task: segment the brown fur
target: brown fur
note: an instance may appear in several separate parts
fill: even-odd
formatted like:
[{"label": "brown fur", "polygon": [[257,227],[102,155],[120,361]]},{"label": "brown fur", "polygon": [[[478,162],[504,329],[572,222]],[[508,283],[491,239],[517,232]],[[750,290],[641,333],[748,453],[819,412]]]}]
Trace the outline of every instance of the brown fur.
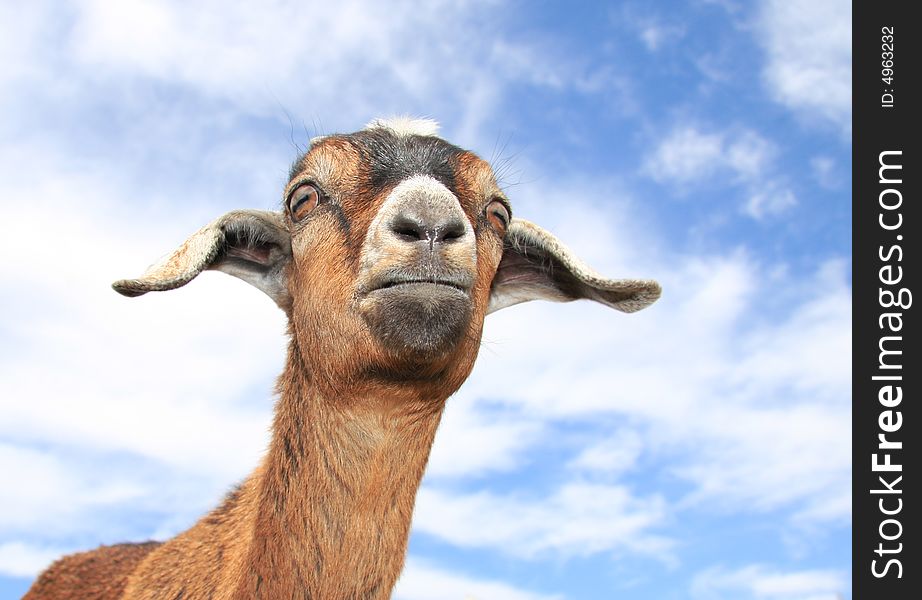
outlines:
[{"label": "brown fur", "polygon": [[113,546],[65,557],[44,572],[26,596],[27,600],[84,599],[363,599],[388,598],[402,568],[416,494],[445,403],[468,376],[477,354],[492,281],[502,254],[502,235],[483,219],[483,207],[499,191],[488,165],[469,153],[456,163],[457,194],[476,234],[476,282],[470,293],[472,313],[465,335],[448,350],[425,356],[408,356],[377,344],[355,307],[358,260],[367,230],[389,190],[371,191],[357,151],[347,137],[330,137],[317,144],[299,163],[291,185],[310,177],[332,193],[342,216],[330,205],[318,209],[303,222],[291,224],[293,259],[288,271],[290,336],[287,364],[280,378],[271,444],[261,464],[224,503],[188,530],[159,546],[154,544]]},{"label": "brown fur", "polygon": [[95,550],[66,556],[58,560],[42,573],[22,600],[33,600],[41,598],[53,598],[63,600],[82,600],[120,598],[129,576],[141,561],[160,544],[155,542],[136,544],[122,544],[111,546],[102,546]]}]

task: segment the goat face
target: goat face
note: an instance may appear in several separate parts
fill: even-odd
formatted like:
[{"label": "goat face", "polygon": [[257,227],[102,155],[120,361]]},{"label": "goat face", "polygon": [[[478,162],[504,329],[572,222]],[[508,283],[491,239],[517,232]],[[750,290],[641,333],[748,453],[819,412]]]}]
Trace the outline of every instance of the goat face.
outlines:
[{"label": "goat face", "polygon": [[429,376],[442,372],[450,365],[466,376],[476,352],[489,300],[490,284],[502,256],[503,236],[509,221],[508,204],[496,183],[488,163],[434,136],[401,135],[383,127],[344,136],[331,136],[318,141],[295,166],[287,188],[285,218],[291,233],[292,262],[288,275],[295,337],[311,340],[306,346],[319,351],[341,368],[348,366],[401,378]]},{"label": "goat face", "polygon": [[236,211],[223,216],[193,235],[185,244],[138,279],[117,281],[114,289],[128,296],[180,287],[207,268],[225,271],[259,287],[287,312],[294,339],[301,349],[302,365],[317,383],[325,381],[334,385],[370,379],[397,381],[437,380],[454,389],[467,377],[477,353],[485,314],[503,307],[538,298],[560,301],[588,298],[629,313],[644,307],[659,297],[659,285],[649,280],[607,280],[588,268],[547,232],[530,223],[511,218],[511,209],[488,164],[480,158],[435,136],[431,122],[405,122],[399,127],[380,121],[357,133],[322,137],[295,164],[285,192],[283,212]]}]

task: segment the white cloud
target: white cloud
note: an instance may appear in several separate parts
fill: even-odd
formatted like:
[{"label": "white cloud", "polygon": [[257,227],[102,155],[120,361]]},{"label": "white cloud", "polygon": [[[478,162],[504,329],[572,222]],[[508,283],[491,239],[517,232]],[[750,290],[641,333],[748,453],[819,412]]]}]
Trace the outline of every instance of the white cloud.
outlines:
[{"label": "white cloud", "polygon": [[684,28],[677,26],[671,26],[656,22],[650,22],[642,27],[639,35],[649,51],[654,52],[660,49],[665,43],[672,43],[682,38],[685,32]]},{"label": "white cloud", "polygon": [[763,565],[750,565],[734,570],[718,567],[704,571],[695,576],[692,585],[692,596],[697,600],[718,600],[726,598],[736,600],[841,600],[847,588],[847,577],[844,572],[833,570],[809,570],[786,572],[770,569]]},{"label": "white cloud", "polygon": [[744,206],[744,212],[755,219],[760,219],[768,215],[779,214],[796,205],[797,203],[797,198],[790,189],[769,185],[767,189],[755,190],[751,190],[750,195]]},{"label": "white cloud", "polygon": [[[850,391],[850,355],[843,351],[851,346],[851,327],[844,326],[851,320],[850,288],[847,282],[847,264],[840,260],[833,260],[822,264],[812,277],[790,286],[784,295],[779,294],[791,307],[788,318],[779,322],[772,320],[763,322],[750,333],[743,342],[745,350],[737,363],[741,381],[747,381],[789,386],[800,391],[821,394],[813,397],[842,400],[836,396]],[[771,286],[776,282],[767,278],[761,286]]]},{"label": "white cloud", "polygon": [[609,475],[615,475],[630,470],[635,466],[644,447],[642,436],[637,431],[625,429],[593,445],[584,448],[570,463],[570,468],[597,472]]},{"label": "white cloud", "polygon": [[754,131],[744,130],[708,131],[694,125],[679,125],[667,135],[645,159],[644,171],[657,181],[683,184],[703,181],[717,176],[745,183],[754,183],[764,179],[777,152],[774,145]]},{"label": "white cloud", "polygon": [[64,553],[58,548],[41,548],[17,542],[0,543],[0,575],[12,577],[33,577],[52,562]]},{"label": "white cloud", "polygon": [[519,466],[522,453],[543,437],[542,424],[517,411],[488,404],[461,392],[449,400],[427,468],[427,476],[433,478],[471,476],[479,476],[498,471],[509,471]]},{"label": "white cloud", "polygon": [[833,417],[821,406],[742,410],[732,407],[710,417],[694,435],[709,438],[709,446],[699,451],[687,466],[675,467],[675,473],[697,486],[688,501],[698,504],[699,508],[738,511],[742,509],[759,512],[794,506],[798,516],[815,521],[836,521],[846,524],[851,516],[847,492],[850,482],[850,465],[846,458],[851,448],[850,439],[842,435],[850,428],[849,416]]},{"label": "white cloud", "polygon": [[83,524],[73,522],[89,511],[100,510],[136,501],[150,491],[143,483],[135,481],[98,481],[99,477],[87,478],[79,476],[74,463],[68,464],[53,453],[36,451],[0,441],[0,471],[7,482],[15,482],[15,493],[4,493],[0,498],[0,532],[15,532],[24,533],[40,528],[47,532],[78,532]]},{"label": "white cloud", "polygon": [[765,0],[761,7],[758,26],[767,55],[767,61],[763,75],[770,92],[775,100],[803,116],[808,121],[831,123],[848,135],[851,131],[851,0],[823,0],[800,5],[780,0]]},{"label": "white cloud", "polygon": [[808,294],[784,322],[763,324],[742,337],[734,359],[725,366],[722,384],[714,389],[715,401],[707,417],[688,425],[710,441],[697,452],[697,458],[677,473],[695,483],[698,489],[690,498],[711,505],[748,506],[756,510],[771,510],[783,506],[796,506],[795,515],[799,520],[847,522],[850,514],[851,452],[850,417],[848,401],[850,393],[850,291],[844,279],[844,266],[836,261],[817,274],[814,289],[805,286],[794,294]]},{"label": "white cloud", "polygon": [[828,156],[821,155],[811,158],[810,163],[811,169],[814,177],[821,187],[828,189],[838,189],[843,187],[843,180],[847,184],[848,180],[840,173],[835,160]]},{"label": "white cloud", "polygon": [[755,132],[749,131],[743,131],[726,142],[726,155],[728,165],[737,176],[746,181],[756,181],[764,177],[766,170],[775,156],[776,150],[773,144]]},{"label": "white cloud", "polygon": [[[417,65],[414,61],[398,63],[399,41],[398,28],[412,28],[424,18],[426,10],[408,15],[407,7],[399,4],[388,9],[391,14],[366,3],[346,1],[335,6],[318,4],[307,5],[290,2],[272,2],[258,7],[207,2],[190,6],[168,0],[131,0],[114,8],[101,1],[84,3],[76,14],[70,44],[73,52],[83,66],[115,74],[143,76],[183,85],[210,95],[227,96],[252,108],[271,102],[271,94],[304,87],[303,80],[312,81],[317,94],[326,94],[321,78],[343,63],[352,63],[362,48],[375,47],[377,51],[370,59],[382,78],[393,83],[410,80],[405,74]],[[282,90],[268,90],[267,86],[283,85]],[[358,99],[345,97],[347,103]],[[300,78],[297,86],[289,85]]]},{"label": "white cloud", "polygon": [[724,165],[724,139],[722,135],[714,133],[704,133],[693,127],[679,127],[666,137],[645,161],[644,170],[657,181],[674,180],[679,183],[689,182],[706,178]]},{"label": "white cloud", "polygon": [[[117,278],[135,275],[201,225],[196,210],[180,217],[159,214],[162,201],[146,191],[146,204],[120,202],[137,192],[129,177],[87,166],[73,167],[50,151],[30,169],[20,159],[36,150],[24,143],[15,158],[3,148],[2,191],[4,218],[29,226],[9,227],[0,241],[0,253],[20,258],[0,263],[0,283],[5,300],[3,322],[3,359],[0,365],[0,460],[3,472],[18,482],[15,493],[0,496],[0,536],[29,531],[45,540],[90,533],[105,542],[151,534],[114,515],[129,509],[155,515],[179,514],[181,525],[213,503],[232,480],[238,479],[255,466],[267,439],[274,377],[281,367],[285,344],[283,315],[257,291],[234,279],[206,274],[193,286],[167,294],[132,300],[120,297],[108,285]],[[53,178],[45,177],[38,166],[46,160],[59,164]],[[109,511],[107,527],[99,521]]]},{"label": "white cloud", "polygon": [[652,531],[661,528],[668,517],[666,504],[662,498],[654,496],[639,499],[623,486],[580,483],[568,483],[546,498],[494,494],[490,492],[451,493],[425,485],[420,491],[414,516],[414,531],[432,535],[461,547],[481,547],[519,557],[534,558],[547,555],[588,556],[601,552],[617,553],[626,551],[668,561],[673,560],[672,552],[673,540]]},{"label": "white cloud", "polygon": [[643,171],[656,181],[670,184],[680,189],[692,184],[703,186],[715,193],[729,186],[741,186],[749,196],[742,208],[744,213],[757,219],[781,213],[797,204],[796,196],[783,182],[774,166],[777,149],[773,143],[751,130],[730,128],[723,131],[706,130],[694,125],[677,125],[644,159]]},{"label": "white cloud", "polygon": [[41,36],[44,6],[39,1],[25,5],[17,6],[5,3],[0,5],[0,87],[14,81],[28,79],[34,66],[34,55],[29,55],[35,40]]},{"label": "white cloud", "polygon": [[[525,42],[503,34],[507,7],[493,1],[425,3],[391,1],[386,5],[359,0],[330,3],[275,0],[257,5],[224,3],[213,0],[192,4],[171,0],[127,0],[114,7],[101,0],[90,0],[72,7],[65,18],[51,5],[30,10],[22,25],[32,36],[13,31],[15,43],[9,43],[11,56],[23,56],[29,70],[0,65],[0,77],[19,98],[42,97],[52,88],[57,98],[67,99],[66,111],[108,97],[125,120],[145,120],[145,111],[160,105],[158,120],[166,120],[186,104],[172,102],[174,97],[195,99],[208,105],[207,117],[219,116],[225,124],[239,118],[238,110],[250,116],[278,120],[285,111],[292,113],[296,124],[315,119],[322,132],[348,130],[375,117],[392,114],[454,115],[444,131],[467,146],[492,143],[494,133],[486,124],[512,82],[551,88],[590,85],[594,75],[560,53],[546,51],[554,44]],[[35,107],[21,104],[19,111]]]},{"label": "white cloud", "polygon": [[[773,272],[740,254],[729,257],[685,257],[647,272],[661,280],[666,294],[656,305],[637,315],[620,315],[599,309],[533,304],[491,315],[485,337],[519,342],[493,346],[493,359],[479,362],[467,389],[472,394],[493,394],[522,407],[523,412],[553,422],[594,421],[601,415],[618,415],[630,420],[632,435],[643,439],[643,453],[694,487],[683,504],[698,509],[740,513],[791,510],[798,520],[847,522],[850,509],[850,292],[841,262],[832,262],[803,281],[791,281],[788,275]],[[617,447],[599,441],[600,449],[590,445],[574,458],[577,464],[591,464],[614,473],[635,458],[630,443]],[[562,354],[559,341],[577,337]],[[764,316],[767,306],[774,306],[775,317]],[[619,270],[600,266],[603,272],[620,275]],[[534,323],[542,323],[541,336],[534,334]]]},{"label": "white cloud", "polygon": [[562,597],[545,595],[524,591],[502,582],[469,577],[441,569],[421,560],[410,557],[394,591],[393,597],[398,600],[430,600],[435,596],[447,600],[554,600]]},{"label": "white cloud", "polygon": [[[13,255],[23,248],[30,248],[30,261],[7,261],[1,268],[5,291],[15,300],[10,307],[8,341],[19,348],[0,365],[4,398],[31,398],[30,402],[0,403],[0,432],[9,439],[23,441],[53,439],[59,444],[73,443],[104,451],[117,450],[166,461],[179,468],[239,475],[241,466],[252,462],[262,448],[270,409],[272,379],[283,359],[284,316],[259,294],[236,281],[206,275],[195,287],[132,301],[120,297],[108,286],[114,279],[137,274],[170,248],[177,225],[166,225],[148,239],[119,230],[100,213],[91,218],[90,207],[64,204],[54,209],[55,219],[46,219],[48,208],[77,189],[96,198],[107,197],[105,186],[94,186],[86,177],[70,178],[60,172],[56,179],[29,189],[31,201],[11,204],[4,214],[17,222],[42,223],[43,243],[35,243],[35,230],[15,227],[0,242],[3,252]],[[263,388],[262,404],[236,404],[247,389]],[[175,360],[177,348],[198,359],[193,362]],[[229,294],[238,297],[234,304],[223,301]],[[185,226],[193,232],[201,224]]]},{"label": "white cloud", "polygon": [[682,24],[673,22],[667,17],[662,14],[657,14],[644,10],[639,10],[632,4],[623,4],[618,9],[613,10],[612,19],[615,23],[623,25],[625,29],[634,33],[641,40],[648,51],[655,53],[664,46],[678,41],[686,34],[686,27]]}]

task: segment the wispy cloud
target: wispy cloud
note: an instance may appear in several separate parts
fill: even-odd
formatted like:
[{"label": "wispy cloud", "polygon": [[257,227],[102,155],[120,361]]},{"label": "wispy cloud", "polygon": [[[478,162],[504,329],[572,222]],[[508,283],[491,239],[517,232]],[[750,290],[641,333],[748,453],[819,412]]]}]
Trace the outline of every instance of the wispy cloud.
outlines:
[{"label": "wispy cloud", "polygon": [[[363,0],[346,0],[335,4],[278,0],[258,5],[229,5],[211,0],[193,5],[172,0],[127,0],[114,7],[97,0],[74,5],[65,15],[49,2],[30,7],[22,25],[34,36],[12,30],[11,56],[42,57],[27,71],[9,63],[0,68],[0,78],[22,98],[54,88],[58,97],[67,98],[65,113],[105,96],[124,119],[144,118],[134,107],[139,101],[162,105],[161,120],[193,103],[204,103],[226,123],[241,115],[284,121],[283,112],[289,111],[298,127],[303,120],[325,131],[349,130],[373,117],[391,114],[454,115],[447,132],[464,145],[493,142],[493,131],[485,129],[512,85],[522,83],[535,88],[558,89],[568,85],[592,86],[593,76],[576,61],[549,49],[551,38],[539,44],[503,35],[504,5],[487,0],[464,3],[444,2],[424,4],[400,1],[383,6]],[[52,33],[56,43],[43,43]]]},{"label": "wispy cloud", "polygon": [[[250,109],[276,109],[274,94],[286,105],[332,106],[335,101],[350,114],[379,111],[409,95],[432,99],[442,96],[434,91],[441,82],[470,68],[471,52],[484,53],[465,43],[463,53],[460,47],[469,26],[486,24],[470,6],[447,3],[422,6],[407,2],[390,3],[386,8],[373,3],[351,0],[334,4],[276,1],[257,6],[204,2],[192,7],[171,0],[149,0],[120,3],[115,10],[104,2],[86,2],[76,13],[69,45],[80,64],[111,75],[130,74],[178,84],[206,94],[225,97]],[[368,76],[376,81],[376,106],[367,105],[368,95],[360,92]]]},{"label": "wispy cloud", "polygon": [[[684,502],[704,502],[730,512],[770,511],[782,508],[817,519],[848,519],[850,487],[849,354],[850,340],[850,292],[842,262],[833,262],[801,282],[739,254],[731,257],[674,257],[646,266],[663,284],[667,295],[648,311],[627,317],[590,310],[568,313],[561,307],[537,304],[499,313],[488,322],[487,338],[528,341],[506,349],[494,345],[494,356],[478,365],[466,393],[492,394],[506,399],[534,418],[567,421],[583,418],[587,423],[604,414],[625,416],[634,428],[621,431],[627,443],[599,442],[573,457],[574,465],[618,472],[629,466],[639,452],[629,441],[643,438],[644,451],[670,463],[672,472],[695,486]],[[580,341],[561,356],[556,340],[572,338],[578,332]],[[584,255],[593,256],[593,246],[569,237]],[[539,338],[529,334],[535,323],[543,323],[544,335]],[[618,249],[598,249],[599,254],[618,257]],[[625,238],[623,229],[619,244],[642,247]],[[603,266],[603,271],[618,274],[617,268]],[[762,316],[772,305],[775,317]],[[507,373],[522,374],[513,380]]]},{"label": "wispy cloud", "polygon": [[562,596],[554,595],[545,595],[522,590],[502,582],[466,576],[439,568],[425,561],[409,557],[405,569],[394,591],[394,597],[398,600],[430,600],[436,591],[438,596],[447,600],[559,600]]},{"label": "wispy cloud", "polygon": [[675,43],[684,37],[687,29],[685,25],[675,19],[673,15],[669,15],[653,10],[646,6],[642,9],[630,3],[624,3],[611,10],[611,20],[618,26],[634,34],[643,44],[647,51],[655,53],[667,45]]},{"label": "wispy cloud", "polygon": [[[18,223],[41,224],[40,229],[14,226],[0,240],[0,251],[10,256],[28,254],[28,260],[4,261],[0,268],[5,303],[0,388],[0,458],[5,472],[18,481],[15,494],[1,493],[0,497],[0,535],[27,534],[60,546],[73,536],[111,542],[155,534],[154,527],[141,534],[131,522],[112,517],[130,510],[165,520],[178,513],[183,524],[217,500],[231,482],[253,468],[266,442],[273,379],[284,356],[284,318],[255,291],[228,278],[205,276],[201,295],[179,292],[152,302],[123,300],[108,287],[115,278],[134,275],[202,224],[194,217],[189,221],[162,213],[158,199],[145,191],[146,204],[122,202],[138,193],[130,178],[103,167],[73,166],[51,148],[31,163],[33,147],[25,143],[0,166],[5,218]],[[41,164],[58,163],[53,177],[45,177]],[[180,349],[195,360],[176,360]],[[107,528],[98,519],[108,513]]]},{"label": "wispy cloud", "polygon": [[646,160],[644,169],[650,176],[659,181],[673,180],[682,183],[700,180],[709,176],[719,169],[730,166],[725,153],[724,137],[716,133],[704,133],[693,127],[682,127],[677,129],[664,139]]},{"label": "wispy cloud", "polygon": [[751,190],[748,198],[744,205],[744,212],[754,218],[759,219],[769,215],[779,214],[796,205],[798,200],[790,189],[769,184],[765,190]]},{"label": "wispy cloud", "polygon": [[[427,469],[427,475],[432,478],[478,477],[493,473],[512,470],[520,465],[522,453],[536,443],[545,435],[543,423],[518,411],[494,402],[489,402],[473,397],[462,392],[449,403],[438,436],[438,444],[434,446]],[[476,439],[476,445],[470,442]]]},{"label": "wispy cloud", "polygon": [[733,570],[717,567],[702,572],[695,576],[691,589],[693,597],[697,600],[718,600],[722,599],[751,600],[841,600],[847,588],[847,577],[844,572],[833,570],[780,571],[761,565],[750,565]]},{"label": "wispy cloud", "polygon": [[590,446],[584,448],[568,465],[573,469],[600,473],[606,476],[615,476],[634,468],[644,448],[643,438],[636,430],[624,429]]},{"label": "wispy cloud", "polygon": [[850,184],[849,180],[844,174],[840,172],[840,168],[834,159],[828,156],[821,155],[813,157],[810,161],[810,167],[815,178],[821,187],[828,189],[840,189]]},{"label": "wispy cloud", "polygon": [[747,197],[742,207],[743,212],[756,219],[781,213],[797,204],[796,195],[780,181],[774,163],[778,150],[774,144],[754,131],[743,129],[716,130],[683,124],[675,127],[645,158],[642,170],[656,181],[680,187],[692,184],[716,191],[733,184],[743,188]]},{"label": "wispy cloud", "polygon": [[62,555],[61,548],[40,548],[17,542],[0,543],[0,574],[15,577],[30,577]]},{"label": "wispy cloud", "polygon": [[501,553],[528,558],[547,556],[588,556],[602,552],[616,553],[625,551],[667,561],[674,560],[671,551],[674,542],[655,530],[662,528],[668,515],[665,501],[657,496],[638,498],[623,486],[577,483],[568,483],[546,498],[528,498],[522,495],[500,495],[488,492],[468,493],[451,493],[428,486],[420,491],[414,518],[415,531],[437,537],[458,546],[488,548]]},{"label": "wispy cloud", "polygon": [[805,120],[834,125],[847,135],[851,133],[851,0],[823,0],[803,5],[777,0],[764,0],[759,11],[758,26],[767,57],[763,76],[772,96],[777,101],[802,116]]},{"label": "wispy cloud", "polygon": [[150,490],[136,482],[101,481],[95,477],[89,478],[80,475],[86,469],[74,469],[76,463],[66,464],[52,453],[42,452],[7,443],[0,442],[0,468],[9,482],[16,482],[16,493],[4,493],[0,500],[0,532],[13,532],[21,534],[40,529],[61,533],[72,533],[80,530],[79,520],[92,510],[101,510],[137,500]]}]

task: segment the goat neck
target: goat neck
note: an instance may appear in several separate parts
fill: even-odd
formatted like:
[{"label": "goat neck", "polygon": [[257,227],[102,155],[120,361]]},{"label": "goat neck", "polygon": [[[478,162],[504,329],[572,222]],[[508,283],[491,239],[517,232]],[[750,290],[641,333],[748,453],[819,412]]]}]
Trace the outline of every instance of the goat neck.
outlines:
[{"label": "goat neck", "polygon": [[[291,597],[294,589],[303,588],[309,598],[387,598],[403,566],[415,498],[445,402],[445,397],[407,397],[406,387],[390,389],[382,384],[364,385],[345,393],[375,394],[369,397],[328,397],[309,381],[309,373],[289,365],[279,382],[280,395],[269,450],[254,480],[251,538],[237,583],[238,597]],[[285,580],[275,574],[285,571]]]}]

